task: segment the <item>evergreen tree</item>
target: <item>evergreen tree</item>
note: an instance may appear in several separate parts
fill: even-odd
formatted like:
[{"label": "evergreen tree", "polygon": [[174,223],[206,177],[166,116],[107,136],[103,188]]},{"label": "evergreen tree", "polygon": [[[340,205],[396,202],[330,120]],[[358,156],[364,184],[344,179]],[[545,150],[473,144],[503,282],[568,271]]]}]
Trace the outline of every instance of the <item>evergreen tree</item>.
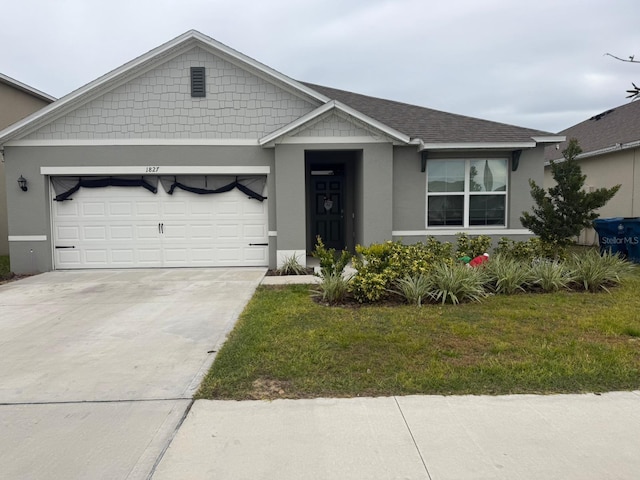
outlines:
[{"label": "evergreen tree", "polygon": [[533,180],[529,180],[532,196],[535,203],[532,213],[524,212],[520,220],[523,226],[529,229],[547,243],[564,247],[571,243],[573,238],[580,234],[583,228],[591,227],[593,222],[599,215],[593,211],[603,206],[616,194],[620,187],[620,184],[609,189],[601,188],[589,193],[583,190],[586,177],[582,172],[576,158],[582,151],[576,139],[571,139],[567,147],[563,152],[564,161],[557,162],[551,161],[551,172],[556,185],[546,190],[536,184]]}]

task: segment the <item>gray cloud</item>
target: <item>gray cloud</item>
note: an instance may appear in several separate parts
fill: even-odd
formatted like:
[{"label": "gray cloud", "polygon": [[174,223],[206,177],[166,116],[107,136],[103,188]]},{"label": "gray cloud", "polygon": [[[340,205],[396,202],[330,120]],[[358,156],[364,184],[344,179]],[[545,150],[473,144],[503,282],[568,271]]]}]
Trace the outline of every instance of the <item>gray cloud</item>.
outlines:
[{"label": "gray cloud", "polygon": [[441,2],[420,0],[362,1],[327,0],[318,2],[284,0],[231,2],[196,0],[113,0],[109,2],[27,0],[2,7],[6,21],[0,33],[0,71],[55,96],[63,95],[180,34],[192,27],[294,78],[371,95],[487,119],[551,131],[561,130],[604,110],[625,103],[624,93],[632,81],[640,82],[640,65],[626,64],[604,56],[607,51],[624,57],[636,53],[640,60],[640,29],[637,24],[640,3],[635,0],[575,0],[526,2],[510,0],[452,0]]}]

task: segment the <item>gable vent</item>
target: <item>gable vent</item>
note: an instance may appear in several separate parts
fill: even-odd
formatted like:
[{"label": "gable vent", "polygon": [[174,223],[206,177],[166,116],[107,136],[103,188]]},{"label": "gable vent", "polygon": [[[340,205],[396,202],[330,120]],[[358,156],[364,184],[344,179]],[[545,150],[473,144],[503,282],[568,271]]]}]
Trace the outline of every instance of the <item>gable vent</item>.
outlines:
[{"label": "gable vent", "polygon": [[191,67],[190,71],[191,73],[191,97],[206,97],[205,67]]}]

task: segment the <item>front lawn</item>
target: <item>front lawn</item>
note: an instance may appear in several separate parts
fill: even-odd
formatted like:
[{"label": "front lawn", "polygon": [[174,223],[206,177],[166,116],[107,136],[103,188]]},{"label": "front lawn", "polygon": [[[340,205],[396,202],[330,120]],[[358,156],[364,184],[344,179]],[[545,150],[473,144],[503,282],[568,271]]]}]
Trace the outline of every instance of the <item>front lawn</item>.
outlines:
[{"label": "front lawn", "polygon": [[370,396],[421,394],[488,394],[593,392],[639,389],[640,382],[640,272],[636,271],[621,286],[611,289],[611,293],[562,292],[545,294],[494,295],[481,302],[457,305],[397,306],[327,307],[313,302],[307,286],[260,287],[220,352],[197,394],[198,398],[235,399]]}]

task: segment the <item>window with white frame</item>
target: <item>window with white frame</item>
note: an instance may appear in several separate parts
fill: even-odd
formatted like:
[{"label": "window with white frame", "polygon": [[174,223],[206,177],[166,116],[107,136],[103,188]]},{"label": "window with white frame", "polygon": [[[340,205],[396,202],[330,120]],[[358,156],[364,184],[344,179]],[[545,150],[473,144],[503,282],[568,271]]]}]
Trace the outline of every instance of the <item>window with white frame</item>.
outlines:
[{"label": "window with white frame", "polygon": [[427,227],[459,227],[506,226],[506,203],[508,176],[508,159],[459,159],[433,160],[427,161]]}]

